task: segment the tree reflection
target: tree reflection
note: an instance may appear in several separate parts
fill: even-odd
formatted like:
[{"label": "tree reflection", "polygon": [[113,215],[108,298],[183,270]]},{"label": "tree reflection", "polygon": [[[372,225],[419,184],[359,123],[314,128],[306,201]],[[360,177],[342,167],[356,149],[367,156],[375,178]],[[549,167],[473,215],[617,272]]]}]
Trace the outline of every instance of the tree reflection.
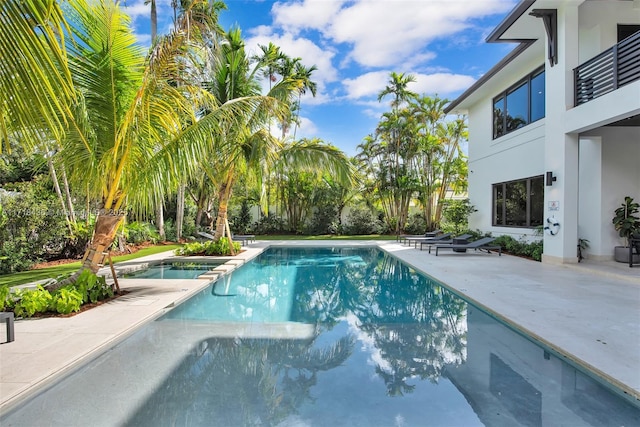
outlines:
[{"label": "tree reflection", "polygon": [[213,338],[202,341],[182,362],[126,424],[134,426],[183,425],[232,426],[275,425],[297,412],[297,408],[306,400],[312,400],[310,389],[317,383],[317,373],[339,367],[351,354],[355,341],[351,335],[346,335],[335,341],[324,346],[318,346],[315,340],[323,331],[317,327],[315,339],[305,340],[250,339],[227,339]]},{"label": "tree reflection", "polygon": [[385,362],[376,366],[376,372],[386,382],[388,395],[401,395],[414,389],[406,382],[413,378],[437,382],[446,365],[456,365],[464,361],[466,345],[466,303],[426,276],[420,275],[391,256],[386,256],[377,249],[359,252],[364,262],[357,264],[347,262],[335,264],[331,269],[308,268],[298,272],[298,287],[302,291],[296,292],[292,318],[298,321],[318,321],[327,326],[334,325],[350,316],[355,317],[357,329],[372,339]]},{"label": "tree reflection", "polygon": [[[289,320],[314,326],[310,339],[234,339],[212,338],[205,340],[184,360],[131,420],[131,425],[185,424],[200,425],[275,425],[295,414],[304,403],[314,403],[313,389],[318,383],[318,373],[332,370],[346,364],[358,342],[384,385],[388,396],[401,396],[414,391],[418,381],[425,380],[437,383],[446,367],[463,363],[466,356],[466,303],[426,276],[420,274],[377,249],[327,249],[323,251],[287,248],[272,251],[258,260],[262,272],[270,269],[270,257],[275,256],[279,266],[295,269],[295,274],[285,276],[295,281]],[[270,284],[269,288],[278,287],[267,276],[258,281]],[[249,288],[245,279],[242,275],[243,286]],[[283,302],[263,303],[277,306]],[[275,288],[271,296],[280,292]]]}]

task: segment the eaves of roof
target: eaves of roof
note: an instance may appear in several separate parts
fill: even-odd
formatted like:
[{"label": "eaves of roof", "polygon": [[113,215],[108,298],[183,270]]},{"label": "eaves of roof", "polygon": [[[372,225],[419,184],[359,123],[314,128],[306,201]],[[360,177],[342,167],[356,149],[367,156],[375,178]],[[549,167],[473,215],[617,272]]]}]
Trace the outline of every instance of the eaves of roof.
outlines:
[{"label": "eaves of roof", "polygon": [[447,105],[444,110],[446,114],[450,113],[456,107],[518,56],[536,41],[529,39],[518,39],[502,38],[505,32],[534,4],[536,0],[522,0],[514,8],[492,32],[488,36],[485,41],[488,43],[505,42],[516,42],[520,44],[515,48],[463,93],[456,99]]}]

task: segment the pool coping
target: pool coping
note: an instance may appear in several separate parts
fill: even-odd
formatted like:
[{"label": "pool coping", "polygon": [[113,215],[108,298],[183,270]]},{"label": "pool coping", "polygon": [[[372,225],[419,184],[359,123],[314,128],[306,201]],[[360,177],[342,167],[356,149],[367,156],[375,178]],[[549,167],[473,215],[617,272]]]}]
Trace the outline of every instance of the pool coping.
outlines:
[{"label": "pool coping", "polygon": [[[152,285],[148,279],[119,279],[123,288],[131,291],[126,297],[66,319],[55,318],[16,321],[16,342],[0,345],[0,414],[9,410],[64,375],[127,337],[141,326],[156,319],[171,308],[208,286],[212,280],[233,270],[256,256],[268,247],[333,246],[348,246],[377,247],[436,280],[475,305],[506,323],[529,334],[559,354],[587,367],[619,387],[635,399],[640,399],[640,320],[637,312],[640,307],[640,281],[596,275],[569,267],[548,265],[509,256],[478,254],[434,255],[390,241],[259,241],[247,247],[214,275],[200,279],[160,280],[161,285]],[[551,311],[544,308],[545,299],[562,299],[571,310],[559,303]],[[583,328],[577,318],[593,314],[594,328]],[[616,318],[596,315],[605,301],[605,310],[615,306]],[[177,258],[163,253],[139,259],[138,262]],[[580,291],[579,305],[572,305],[571,297],[576,290]],[[619,359],[621,354],[629,355],[623,364]],[[530,299],[522,299],[522,292],[529,292]],[[29,370],[19,370],[19,366],[30,366]],[[622,322],[629,330],[618,328]],[[608,345],[602,345],[602,338],[607,339]],[[515,276],[521,283],[512,283]],[[612,339],[603,337],[607,333]]]}]

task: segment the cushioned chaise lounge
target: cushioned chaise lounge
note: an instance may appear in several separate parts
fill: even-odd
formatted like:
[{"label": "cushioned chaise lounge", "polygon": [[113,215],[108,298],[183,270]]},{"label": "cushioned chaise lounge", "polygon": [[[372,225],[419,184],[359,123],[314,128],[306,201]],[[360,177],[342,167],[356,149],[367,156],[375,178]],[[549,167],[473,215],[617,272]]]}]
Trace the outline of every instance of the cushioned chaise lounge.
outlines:
[{"label": "cushioned chaise lounge", "polygon": [[426,232],[425,234],[419,235],[400,235],[397,237],[397,241],[401,243],[408,243],[408,239],[419,238],[433,238],[441,234],[443,230],[437,229],[430,232]]},{"label": "cushioned chaise lounge", "polygon": [[461,234],[463,235],[456,236],[452,238],[448,238],[440,240],[424,241],[420,241],[420,250],[422,250],[425,245],[429,247],[429,254],[431,251],[431,247],[437,244],[452,244],[457,243],[461,244],[465,243],[469,239],[473,237],[471,234]]},{"label": "cushioned chaise lounge", "polygon": [[469,243],[463,244],[438,244],[434,245],[436,251],[435,253],[437,257],[439,249],[463,249],[486,250],[488,253],[492,250],[497,250],[501,256],[501,246],[497,245],[488,245],[495,240],[495,237],[485,237]]},{"label": "cushioned chaise lounge", "polygon": [[430,242],[440,242],[445,241],[451,237],[451,233],[445,233],[439,235],[435,237],[426,237],[422,236],[418,237],[408,237],[405,239],[410,246],[413,242],[413,246],[417,248],[417,243]]}]

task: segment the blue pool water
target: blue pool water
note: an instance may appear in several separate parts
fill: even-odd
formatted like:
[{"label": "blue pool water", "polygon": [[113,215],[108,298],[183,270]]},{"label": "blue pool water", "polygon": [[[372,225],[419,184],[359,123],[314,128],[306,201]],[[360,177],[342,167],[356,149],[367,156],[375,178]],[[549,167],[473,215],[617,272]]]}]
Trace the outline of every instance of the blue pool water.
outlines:
[{"label": "blue pool water", "polygon": [[208,271],[224,263],[224,260],[216,263],[209,262],[205,263],[187,262],[168,262],[155,265],[151,265],[147,268],[123,274],[124,278],[166,279],[194,279]]},{"label": "blue pool water", "polygon": [[272,248],[179,306],[41,394],[0,419],[1,426],[61,425],[198,426],[640,426],[640,409],[609,386],[598,381],[445,289],[442,285],[375,248],[306,249]]}]

